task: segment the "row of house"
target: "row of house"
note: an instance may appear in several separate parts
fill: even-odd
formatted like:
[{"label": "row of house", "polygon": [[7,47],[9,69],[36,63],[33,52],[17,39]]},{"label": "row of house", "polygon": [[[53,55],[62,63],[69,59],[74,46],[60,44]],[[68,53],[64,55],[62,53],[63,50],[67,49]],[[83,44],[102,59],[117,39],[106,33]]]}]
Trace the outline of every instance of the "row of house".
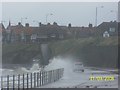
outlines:
[{"label": "row of house", "polygon": [[2,23],[0,25],[0,32],[2,32],[2,40],[4,43],[21,42],[45,42],[57,40],[61,40],[71,38],[78,38],[95,37],[99,37],[97,36],[104,37],[116,36],[118,35],[118,31],[120,31],[118,27],[119,27],[120,23],[119,23],[115,21],[110,21],[112,22],[104,22],[97,26],[98,27],[93,27],[92,24],[89,24],[88,27],[83,27],[85,26],[79,27],[74,27],[70,24],[67,25],[69,26],[59,26],[55,21],[52,25],[49,23],[46,25],[45,25],[41,23],[40,22],[38,27],[36,27],[30,26],[29,23],[26,23],[24,27],[19,21],[18,25],[14,25],[13,27],[9,21],[9,24],[7,28],[6,29]]},{"label": "row of house", "polygon": [[3,35],[4,39],[3,37],[3,42],[42,42],[54,40],[62,39],[64,38],[66,33],[64,32],[66,31],[62,30],[55,22],[53,25],[47,24],[49,25],[43,25],[40,23],[39,22],[39,27],[35,27],[29,26],[29,25],[27,22],[25,26],[23,26],[19,21],[18,25],[12,26],[9,22],[9,24],[6,30],[5,29],[5,34]]}]

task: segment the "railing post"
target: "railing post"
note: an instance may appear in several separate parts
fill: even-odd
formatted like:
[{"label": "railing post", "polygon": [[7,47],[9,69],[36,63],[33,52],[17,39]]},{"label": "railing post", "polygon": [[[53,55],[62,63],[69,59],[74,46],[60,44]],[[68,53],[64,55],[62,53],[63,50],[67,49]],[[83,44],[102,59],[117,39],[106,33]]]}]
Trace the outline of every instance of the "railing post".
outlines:
[{"label": "railing post", "polygon": [[54,82],[54,70],[52,70],[52,82]]},{"label": "railing post", "polygon": [[48,77],[48,79],[47,83],[50,83],[50,71],[48,71],[47,75]]},{"label": "railing post", "polygon": [[62,76],[62,68],[60,71],[60,79]]},{"label": "railing post", "polygon": [[7,75],[7,90],[9,90],[9,75]]},{"label": "railing post", "polygon": [[29,78],[27,73],[27,90],[29,87]]},{"label": "railing post", "polygon": [[56,80],[56,70],[54,70],[54,83]]},{"label": "railing post", "polygon": [[58,69],[58,79],[60,79],[59,74],[60,69]]},{"label": "railing post", "polygon": [[18,90],[20,89],[20,73],[18,76]]},{"label": "railing post", "polygon": [[13,90],[14,90],[15,86],[14,87],[15,83],[15,75],[13,75]]},{"label": "railing post", "polygon": [[50,72],[51,76],[50,74],[51,78],[51,83],[52,81],[52,69]]},{"label": "railing post", "polygon": [[59,71],[59,78],[61,78],[61,68]]},{"label": "railing post", "polygon": [[54,70],[54,83],[56,80],[56,75],[57,77],[56,73],[56,70]]},{"label": "railing post", "polygon": [[56,71],[57,75],[56,73],[57,77],[56,75],[56,80],[58,80],[58,68]]},{"label": "railing post", "polygon": [[52,81],[52,69],[50,72],[50,84]]},{"label": "railing post", "polygon": [[64,72],[64,67],[62,70],[62,77]]},{"label": "railing post", "polygon": [[46,84],[46,70],[44,73],[44,84]]},{"label": "railing post", "polygon": [[49,82],[49,71],[47,71],[47,85]]},{"label": "railing post", "polygon": [[46,71],[46,85],[48,82],[48,71]]},{"label": "railing post", "polygon": [[41,70],[41,87],[43,83],[43,72]]},{"label": "railing post", "polygon": [[41,85],[41,70],[40,72],[40,87]]},{"label": "railing post", "polygon": [[59,72],[58,74],[59,69],[57,69],[57,79],[58,81],[58,76]]},{"label": "railing post", "polygon": [[23,90],[24,90],[24,73],[23,75]]},{"label": "railing post", "polygon": [[45,83],[45,74],[43,70],[43,86]]},{"label": "railing post", "polygon": [[61,68],[60,75],[60,79],[62,76],[62,70]]},{"label": "railing post", "polygon": [[44,72],[44,86],[46,83],[46,72]]},{"label": "railing post", "polygon": [[39,73],[37,73],[37,88],[39,85]]},{"label": "railing post", "polygon": [[53,70],[53,82],[55,82],[55,70]]},{"label": "railing post", "polygon": [[31,89],[32,87],[32,72],[31,74]]},{"label": "railing post", "polygon": [[59,68],[58,75],[59,80],[60,78],[60,70]]},{"label": "railing post", "polygon": [[36,87],[36,73],[34,73],[34,87]]},{"label": "railing post", "polygon": [[55,71],[55,75],[54,73],[55,77],[55,82],[57,78],[57,68]]},{"label": "railing post", "polygon": [[43,84],[43,80],[44,82],[43,78],[44,80],[43,70],[41,74],[42,76],[42,86]]}]

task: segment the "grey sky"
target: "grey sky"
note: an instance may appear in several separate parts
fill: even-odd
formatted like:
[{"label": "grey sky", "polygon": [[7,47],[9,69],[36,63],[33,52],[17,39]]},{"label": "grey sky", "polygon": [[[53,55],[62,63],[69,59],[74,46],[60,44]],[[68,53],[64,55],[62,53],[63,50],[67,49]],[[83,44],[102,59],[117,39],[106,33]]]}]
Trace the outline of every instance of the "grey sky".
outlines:
[{"label": "grey sky", "polygon": [[[51,3],[33,2],[22,2],[24,3],[16,2],[12,3],[14,2],[9,3],[7,2],[5,3],[6,2],[2,3],[2,20],[7,22],[3,23],[7,25],[9,20],[10,19],[13,24],[17,24],[17,22],[21,21],[21,18],[27,17],[27,19],[23,19],[23,24],[29,21],[30,25],[35,25],[39,24],[37,22],[33,22],[33,20],[39,21],[43,23],[45,23],[46,18],[46,14],[51,13],[54,15],[50,16],[49,14],[48,18],[48,22],[53,23],[54,21],[58,23],[60,25],[68,25],[66,24],[70,23],[74,26],[86,26],[90,23],[93,23],[91,24],[95,25],[95,10],[96,6],[99,7],[98,10],[98,24],[99,24],[104,21],[107,21],[116,20],[117,16],[117,2],[95,2],[74,2],[76,3],[70,2],[63,2],[57,3],[49,2]],[[110,13],[110,10],[112,10],[115,12]],[[104,6],[104,8],[100,8],[100,6]]]}]

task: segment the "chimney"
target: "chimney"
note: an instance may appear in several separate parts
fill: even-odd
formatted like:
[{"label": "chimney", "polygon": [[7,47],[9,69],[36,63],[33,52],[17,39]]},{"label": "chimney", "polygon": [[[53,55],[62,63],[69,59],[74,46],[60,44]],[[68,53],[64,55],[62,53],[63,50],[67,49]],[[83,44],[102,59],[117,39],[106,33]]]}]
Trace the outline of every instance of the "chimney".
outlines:
[{"label": "chimney", "polygon": [[68,26],[68,28],[71,28],[71,23],[69,23]]},{"label": "chimney", "polygon": [[47,23],[47,25],[52,25],[49,23]]},{"label": "chimney", "polygon": [[54,21],[53,25],[57,25],[56,21],[55,23]]},{"label": "chimney", "polygon": [[27,23],[26,22],[25,27],[29,27],[29,23]]},{"label": "chimney", "polygon": [[84,26],[82,26],[82,29],[84,29]]},{"label": "chimney", "polygon": [[18,22],[18,25],[21,25],[21,22]]},{"label": "chimney", "polygon": [[89,28],[92,28],[94,26],[91,24],[89,24]]},{"label": "chimney", "polygon": [[43,23],[39,22],[39,27],[43,25],[41,24]]}]

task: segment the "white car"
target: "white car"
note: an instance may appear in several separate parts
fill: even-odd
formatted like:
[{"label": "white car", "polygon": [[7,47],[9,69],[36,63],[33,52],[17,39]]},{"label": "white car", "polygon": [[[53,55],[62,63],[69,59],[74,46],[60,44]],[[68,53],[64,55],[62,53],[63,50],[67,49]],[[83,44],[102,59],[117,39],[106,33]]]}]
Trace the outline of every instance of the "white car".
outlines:
[{"label": "white car", "polygon": [[76,72],[84,72],[84,68],[83,63],[79,62],[77,62],[74,64],[74,68],[73,71]]}]

